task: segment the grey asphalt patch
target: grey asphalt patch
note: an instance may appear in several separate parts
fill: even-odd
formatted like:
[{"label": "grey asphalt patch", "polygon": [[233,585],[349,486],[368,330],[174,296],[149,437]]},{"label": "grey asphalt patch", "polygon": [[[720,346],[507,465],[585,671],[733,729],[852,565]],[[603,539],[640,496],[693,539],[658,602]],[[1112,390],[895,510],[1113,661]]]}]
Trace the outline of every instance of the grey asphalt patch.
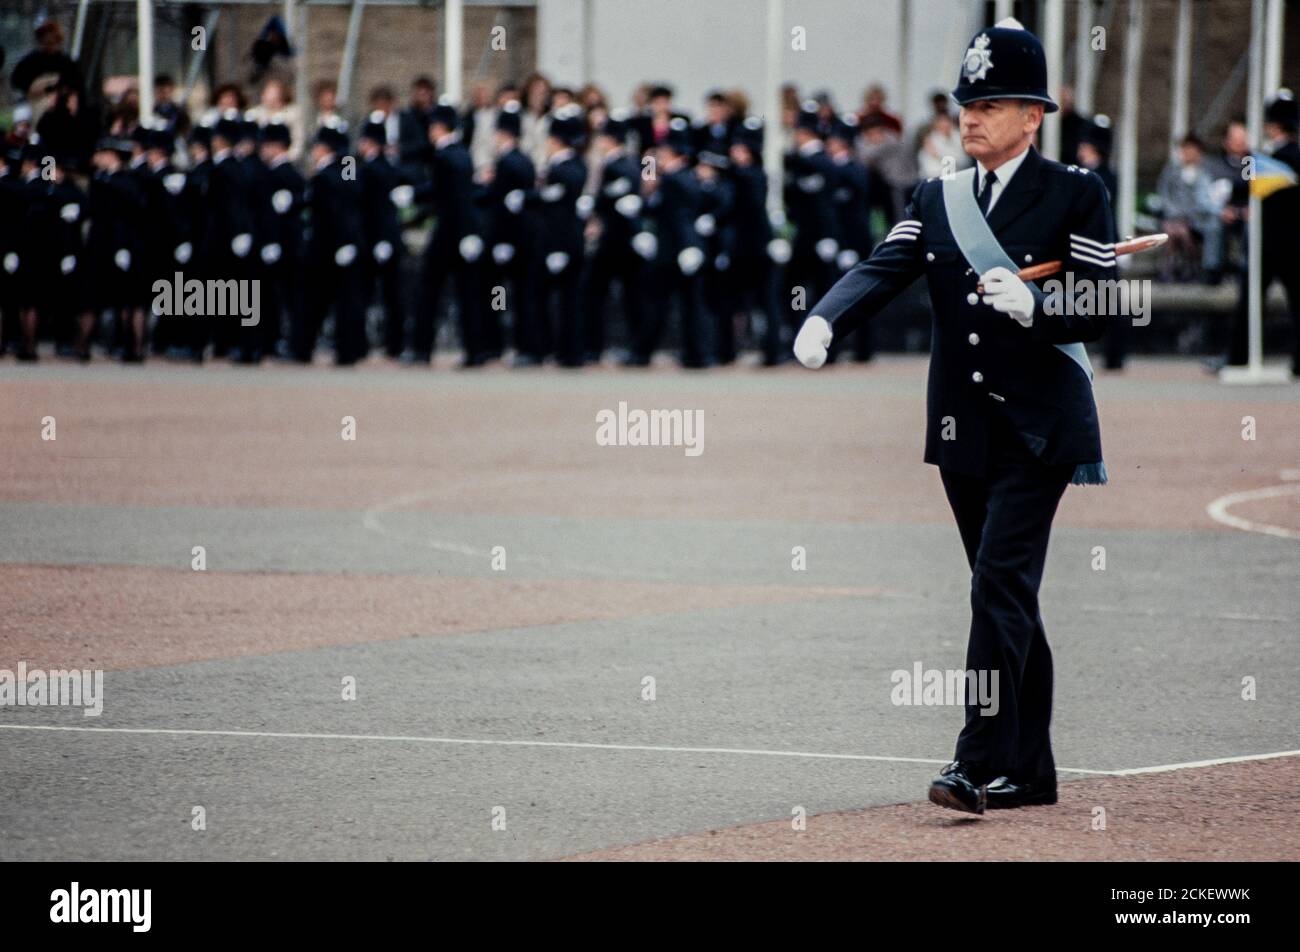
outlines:
[{"label": "grey asphalt patch", "polygon": [[[93,719],[68,709],[0,708],[0,723],[397,735],[793,750],[943,759],[963,718],[957,706],[895,706],[890,699],[892,670],[963,665],[963,605],[837,598],[809,605],[767,606],[367,644],[106,674],[105,715]],[[539,858],[665,835],[786,817],[798,805],[812,813],[920,799],[934,767],[717,754],[446,746],[370,741],[31,733],[0,730],[7,767],[0,778],[0,836],[5,858],[273,858],[340,859]],[[1295,748],[1300,690],[1294,677],[1294,626],[1159,619],[1141,622],[1140,645],[1130,626],[1099,626],[1058,606],[1047,619],[1057,663],[1056,751],[1062,766],[1113,769]],[[187,827],[194,804],[207,808],[211,829],[203,835]],[[1260,677],[1259,701],[1240,700],[1240,677]],[[356,677],[358,700],[341,700],[342,677]],[[491,832],[492,808],[506,808],[507,831]],[[655,677],[657,700],[640,699],[646,676]]]}]

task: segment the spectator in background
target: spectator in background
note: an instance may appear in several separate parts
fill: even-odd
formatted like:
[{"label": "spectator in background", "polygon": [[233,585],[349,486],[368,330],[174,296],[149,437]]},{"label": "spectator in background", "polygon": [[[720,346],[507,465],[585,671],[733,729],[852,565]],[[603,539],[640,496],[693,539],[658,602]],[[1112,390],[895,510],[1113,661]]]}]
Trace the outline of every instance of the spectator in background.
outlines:
[{"label": "spectator in background", "polygon": [[494,165],[496,158],[495,126],[499,104],[491,86],[487,82],[481,81],[474,84],[463,118],[463,134],[469,149],[474,168],[477,172]]},{"label": "spectator in background", "polygon": [[936,90],[930,95],[931,112],[914,130],[911,137],[913,155],[918,155],[925,146],[925,142],[934,128],[936,119],[946,116],[955,128],[956,124],[952,114],[949,93]]},{"label": "spectator in background", "polygon": [[886,93],[880,84],[873,84],[864,91],[863,107],[859,115],[860,127],[865,129],[869,126],[892,133],[895,137],[902,136],[903,124],[899,117],[885,109]]},{"label": "spectator in background", "polygon": [[65,40],[63,30],[56,21],[47,18],[35,30],[36,49],[24,56],[15,66],[10,80],[12,89],[30,103],[34,110],[34,119],[39,120],[41,113],[52,104],[58,87],[62,86],[78,93],[84,93],[84,81],[80,67],[63,49]]},{"label": "spectator in background", "polygon": [[253,44],[250,52],[253,68],[249,81],[254,84],[262,81],[271,67],[274,57],[279,56],[287,58],[293,56],[293,51],[288,42],[288,32],[280,16],[272,16],[263,27]]},{"label": "spectator in background", "polygon": [[429,142],[428,133],[430,118],[436,99],[436,86],[430,77],[421,74],[412,82],[407,107],[401,111],[398,117],[398,168],[409,181],[417,185],[426,182],[429,176],[428,168],[432,157],[432,148]]},{"label": "spectator in background", "polygon": [[157,74],[154,83],[154,113],[166,123],[167,129],[180,136],[187,136],[190,126],[190,119],[185,106],[176,99],[176,85],[173,77],[168,74]]},{"label": "spectator in background", "polygon": [[[255,122],[259,127],[272,123],[282,124],[292,131],[298,129],[301,117],[297,105],[292,103],[287,85],[280,79],[273,78],[266,80],[261,89],[258,104],[247,111],[244,118]],[[301,154],[301,143],[295,139],[287,150],[290,162],[296,162]]]},{"label": "spectator in background", "polygon": [[1089,125],[1089,119],[1075,109],[1074,92],[1072,86],[1064,85],[1059,90],[1057,98],[1059,107],[1058,120],[1060,132],[1060,148],[1059,161],[1068,165],[1076,163],[1079,143]]},{"label": "spectator in background", "polygon": [[70,86],[60,85],[56,93],[54,105],[43,114],[36,128],[43,147],[50,154],[63,157],[65,166],[72,171],[89,170],[91,157],[99,130],[98,114],[82,105],[81,94]]},{"label": "spectator in background", "polygon": [[315,117],[315,125],[318,129],[323,126],[327,126],[331,128],[346,128],[346,123],[338,110],[337,91],[336,82],[329,80],[322,80],[315,85],[314,98],[316,110]]},{"label": "spectator in background", "polygon": [[[1211,192],[1216,204],[1220,209],[1220,249],[1217,259],[1225,269],[1231,262],[1230,245],[1235,244],[1244,248],[1244,226],[1249,199],[1248,181],[1246,175],[1249,154],[1248,135],[1244,120],[1238,118],[1230,121],[1225,128],[1219,154],[1206,158],[1205,167],[1211,179]],[[1221,273],[1212,272],[1206,275],[1210,284],[1217,284],[1222,277]]]},{"label": "spectator in background", "polygon": [[396,166],[399,153],[400,124],[395,93],[391,86],[381,85],[371,89],[368,98],[368,117],[377,112],[384,116],[385,145],[383,151],[389,162]]},{"label": "spectator in background", "polygon": [[547,160],[547,150],[546,146],[551,108],[551,84],[543,74],[535,72],[526,77],[522,86],[524,112],[521,125],[522,129],[519,147],[534,163],[537,168],[545,167]]},{"label": "spectator in background", "polygon": [[960,136],[952,116],[945,111],[936,115],[931,122],[930,128],[923,138],[921,147],[917,153],[917,169],[920,178],[930,178],[952,173],[968,164],[968,159],[962,147]]},{"label": "spectator in background", "polygon": [[14,107],[12,114],[12,125],[5,136],[5,144],[8,149],[19,149],[29,141],[34,130],[33,117],[33,111],[30,104],[22,103]]},{"label": "spectator in background", "polygon": [[1161,230],[1170,235],[1161,274],[1163,280],[1188,279],[1198,277],[1191,262],[1199,260],[1205,275],[1221,271],[1219,256],[1221,250],[1219,209],[1212,195],[1210,175],[1203,163],[1204,145],[1195,135],[1188,133],[1180,143],[1177,156],[1168,163],[1161,174],[1158,183],[1162,220]]},{"label": "spectator in background", "polygon": [[915,163],[902,142],[899,131],[882,116],[878,114],[861,123],[859,158],[883,186],[872,191],[873,207],[881,209],[887,224],[891,226],[901,219],[909,196],[905,191],[917,178]]},{"label": "spectator in background", "polygon": [[246,106],[246,101],[242,90],[237,84],[227,83],[217,87],[213,95],[212,104],[204,113],[200,123],[206,126],[213,126],[226,112],[235,111],[242,115]]}]

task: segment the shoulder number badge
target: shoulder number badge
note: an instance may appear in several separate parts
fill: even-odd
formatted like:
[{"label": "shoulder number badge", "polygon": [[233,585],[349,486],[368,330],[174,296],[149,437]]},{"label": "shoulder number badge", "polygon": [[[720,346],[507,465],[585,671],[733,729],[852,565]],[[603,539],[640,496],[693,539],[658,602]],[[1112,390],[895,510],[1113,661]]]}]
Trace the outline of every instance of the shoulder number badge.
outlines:
[{"label": "shoulder number badge", "polygon": [[986,79],[987,70],[993,66],[990,53],[988,49],[990,41],[986,34],[981,34],[973,42],[972,47],[967,50],[963,63],[963,74],[968,82],[973,82]]}]

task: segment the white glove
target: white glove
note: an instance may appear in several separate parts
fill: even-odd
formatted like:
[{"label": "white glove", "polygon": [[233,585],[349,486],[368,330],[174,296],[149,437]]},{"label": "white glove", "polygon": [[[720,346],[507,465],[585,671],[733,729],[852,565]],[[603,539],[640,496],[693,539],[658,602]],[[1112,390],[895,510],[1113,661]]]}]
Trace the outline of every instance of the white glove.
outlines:
[{"label": "white glove", "polygon": [[3,263],[4,270],[10,274],[15,273],[18,269],[20,262],[19,256],[13,252],[9,252],[4,256]]},{"label": "white glove", "polygon": [[278,214],[282,215],[288,212],[292,206],[293,202],[293,194],[287,189],[279,189],[272,194],[271,201],[274,211]]},{"label": "white glove", "polygon": [[713,215],[705,213],[699,216],[695,221],[694,226],[697,233],[704,237],[710,237],[716,232],[716,221]]},{"label": "white glove", "polygon": [[334,258],[337,265],[341,267],[348,267],[355,259],[357,252],[355,245],[351,244],[347,244],[337,249]]},{"label": "white glove", "polygon": [[192,246],[190,242],[181,242],[174,250],[174,258],[178,264],[186,264],[190,259],[192,255]]},{"label": "white glove", "polygon": [[479,257],[483,249],[483,240],[477,235],[472,234],[464,236],[459,243],[458,248],[461,255],[464,260],[469,263],[475,262]]},{"label": "white glove", "polygon": [[585,220],[590,217],[594,209],[594,199],[591,195],[583,194],[577,200],[575,206],[575,212],[580,219]]},{"label": "white glove", "polygon": [[684,276],[690,277],[695,274],[704,262],[704,253],[697,247],[687,247],[682,250],[677,257],[678,265]]},{"label": "white glove", "polygon": [[792,253],[792,249],[789,241],[782,238],[774,238],[769,243],[767,248],[769,256],[775,263],[780,264],[786,263],[790,260]]},{"label": "white glove", "polygon": [[391,190],[389,194],[390,199],[395,207],[402,209],[409,208],[414,199],[414,189],[411,185],[406,184],[395,187]]},{"label": "white glove", "polygon": [[854,267],[859,261],[860,257],[856,250],[852,249],[843,249],[838,254],[836,258],[836,263],[840,270],[847,271]]},{"label": "white glove", "polygon": [[60,210],[60,216],[63,221],[70,224],[74,223],[78,220],[80,213],[80,206],[76,203],[69,203],[62,206]]},{"label": "white glove", "polygon": [[184,174],[176,172],[166,175],[162,180],[165,188],[171,195],[176,196],[182,192],[186,183],[186,178]]},{"label": "white glove", "polygon": [[821,260],[828,263],[834,260],[838,252],[839,248],[838,244],[835,239],[827,237],[819,240],[815,246],[816,253]]},{"label": "white glove", "polygon": [[615,203],[615,208],[618,213],[626,218],[633,218],[640,212],[643,204],[641,197],[636,194],[627,194],[620,198]]},{"label": "white glove", "polygon": [[631,244],[635,252],[647,261],[653,259],[657,253],[657,237],[654,233],[642,231],[632,237]]},{"label": "white glove", "polygon": [[270,265],[274,264],[281,258],[281,246],[277,243],[269,243],[262,247],[260,253],[261,259],[265,264]]},{"label": "white glove", "polygon": [[833,336],[832,328],[824,318],[814,315],[806,319],[795,339],[793,349],[796,357],[802,365],[809,369],[818,369],[825,363]]},{"label": "white glove", "polygon": [[570,259],[567,253],[558,251],[547,254],[545,258],[545,264],[548,271],[552,274],[559,274],[568,264]]},{"label": "white glove", "polygon": [[385,240],[381,240],[375,244],[372,250],[373,257],[376,262],[381,264],[385,263],[392,257],[393,251],[393,247],[391,243]]},{"label": "white glove", "polygon": [[246,257],[252,246],[252,235],[248,233],[242,233],[234,237],[231,242],[231,249],[235,256],[241,258]]},{"label": "white glove", "polygon": [[996,267],[981,275],[980,281],[984,289],[983,303],[1002,313],[1007,314],[1024,327],[1028,328],[1032,325],[1035,302],[1029,287],[1015,274],[1005,267]]},{"label": "white glove", "polygon": [[492,251],[493,259],[498,265],[504,265],[514,258],[515,249],[512,245],[505,243],[499,243],[493,247]]},{"label": "white glove", "polygon": [[63,275],[68,275],[76,268],[76,257],[73,255],[65,255],[60,262],[60,270]]},{"label": "white glove", "polygon": [[129,270],[131,262],[131,255],[128,249],[123,248],[118,250],[114,256],[114,263],[121,271],[125,271]]},{"label": "white glove", "polygon": [[519,189],[514,189],[507,193],[504,197],[503,201],[506,208],[511,214],[519,214],[523,209],[525,205],[525,195],[523,191]]}]

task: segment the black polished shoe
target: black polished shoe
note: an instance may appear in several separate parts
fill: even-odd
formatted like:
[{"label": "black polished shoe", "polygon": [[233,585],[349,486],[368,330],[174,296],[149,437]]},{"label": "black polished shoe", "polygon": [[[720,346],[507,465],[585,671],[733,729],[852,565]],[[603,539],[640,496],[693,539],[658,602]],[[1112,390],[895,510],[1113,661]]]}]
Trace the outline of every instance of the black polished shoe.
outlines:
[{"label": "black polished shoe", "polygon": [[930,785],[929,798],[932,803],[945,808],[982,815],[986,807],[985,782],[980,769],[970,762],[954,761],[942,769],[940,775]]},{"label": "black polished shoe", "polygon": [[1006,777],[998,777],[988,784],[986,790],[986,805],[988,809],[1010,809],[1024,806],[1051,805],[1057,803],[1057,789],[1055,777],[1039,781],[1024,783],[1013,782]]}]

